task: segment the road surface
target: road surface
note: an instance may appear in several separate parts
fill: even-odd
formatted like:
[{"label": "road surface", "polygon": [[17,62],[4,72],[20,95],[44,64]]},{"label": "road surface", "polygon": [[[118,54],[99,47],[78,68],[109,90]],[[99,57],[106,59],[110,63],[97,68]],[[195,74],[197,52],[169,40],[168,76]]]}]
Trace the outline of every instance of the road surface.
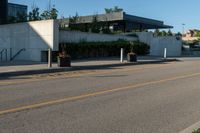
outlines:
[{"label": "road surface", "polygon": [[102,70],[79,72],[68,74],[64,74],[15,78],[0,81],[0,133],[178,133],[196,123],[200,121],[200,57],[193,59],[185,59],[179,62],[175,62],[160,64],[139,65],[113,68],[107,68]]}]

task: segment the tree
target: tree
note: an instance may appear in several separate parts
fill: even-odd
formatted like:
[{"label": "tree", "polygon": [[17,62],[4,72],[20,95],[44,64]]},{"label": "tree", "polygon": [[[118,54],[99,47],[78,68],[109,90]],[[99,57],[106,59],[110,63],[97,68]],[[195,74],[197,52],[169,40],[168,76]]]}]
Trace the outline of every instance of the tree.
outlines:
[{"label": "tree", "polygon": [[54,5],[50,12],[50,18],[53,19],[57,19],[58,15],[58,11],[55,7]]},{"label": "tree", "polygon": [[162,35],[159,29],[156,29],[154,32],[155,35],[158,36],[162,36]]},{"label": "tree", "polygon": [[30,11],[28,17],[29,15],[29,21],[34,21],[41,20],[39,10],[39,8],[35,6],[36,7],[32,7],[32,11]]},{"label": "tree", "polygon": [[161,36],[167,36],[167,32],[163,30],[161,33]]},{"label": "tree", "polygon": [[75,16],[71,16],[73,17],[69,16],[69,24],[73,24],[77,23],[79,16],[77,12],[76,12]]},{"label": "tree", "polygon": [[45,20],[52,19],[57,19],[58,15],[58,11],[55,7],[54,5],[53,8],[48,9],[44,11],[41,15],[41,19]]},{"label": "tree", "polygon": [[98,15],[97,14],[93,16],[93,18],[91,30],[93,33],[99,33],[100,31],[100,26],[98,22]]},{"label": "tree", "polygon": [[115,8],[105,8],[105,12],[108,13],[121,12],[123,11],[123,9],[118,7],[118,6],[113,7]]},{"label": "tree", "polygon": [[17,12],[17,15],[16,22],[26,22],[27,20],[27,14],[25,12],[21,13]]},{"label": "tree", "polygon": [[50,12],[46,10],[42,12],[44,13],[41,14],[41,18],[42,20],[46,20],[50,19]]},{"label": "tree", "polygon": [[169,36],[173,36],[173,32],[172,34],[171,30],[168,30],[167,35]]},{"label": "tree", "polygon": [[181,36],[183,35],[179,32],[175,35]]},{"label": "tree", "polygon": [[78,22],[79,16],[77,12],[76,12],[75,16],[71,16],[73,17],[69,16],[69,29],[72,30],[80,30],[79,26],[75,24]]},{"label": "tree", "polygon": [[200,31],[199,30],[195,30],[195,35],[193,36],[197,37],[200,37]]}]

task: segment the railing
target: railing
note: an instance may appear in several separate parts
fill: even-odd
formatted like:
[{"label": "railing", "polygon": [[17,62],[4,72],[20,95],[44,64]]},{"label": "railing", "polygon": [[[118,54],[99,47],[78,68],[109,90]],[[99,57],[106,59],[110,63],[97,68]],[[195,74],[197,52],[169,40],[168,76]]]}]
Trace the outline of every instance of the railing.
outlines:
[{"label": "railing", "polygon": [[[22,52],[26,50],[24,47],[23,49],[20,49],[12,58],[12,54],[11,53],[10,61],[12,61]],[[9,52],[12,53],[12,50]]]},{"label": "railing", "polygon": [[0,60],[1,62],[4,61],[4,57],[3,59],[4,56],[2,55],[5,55],[5,61],[7,61],[7,49],[2,49],[0,53]]}]

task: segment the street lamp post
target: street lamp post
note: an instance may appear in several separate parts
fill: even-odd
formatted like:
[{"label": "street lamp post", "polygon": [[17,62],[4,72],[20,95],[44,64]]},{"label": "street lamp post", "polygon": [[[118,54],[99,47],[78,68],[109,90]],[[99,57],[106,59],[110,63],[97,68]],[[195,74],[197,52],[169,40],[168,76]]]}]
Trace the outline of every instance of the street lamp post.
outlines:
[{"label": "street lamp post", "polygon": [[183,28],[182,35],[186,34],[185,33],[185,24],[184,23],[182,24]]}]

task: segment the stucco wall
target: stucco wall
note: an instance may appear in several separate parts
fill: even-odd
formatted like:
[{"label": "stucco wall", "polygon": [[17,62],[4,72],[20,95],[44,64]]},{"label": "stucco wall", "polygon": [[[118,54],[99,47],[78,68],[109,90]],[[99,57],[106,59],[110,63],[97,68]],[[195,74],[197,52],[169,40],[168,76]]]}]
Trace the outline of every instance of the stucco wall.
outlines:
[{"label": "stucco wall", "polygon": [[73,42],[79,42],[83,40],[86,41],[91,42],[108,41],[116,41],[120,39],[130,40],[134,41],[132,40],[137,40],[137,38],[135,37],[130,37],[122,35],[115,35],[103,34],[91,33],[75,31],[60,31],[59,34],[59,41],[60,43]]},{"label": "stucco wall", "polygon": [[41,51],[47,50],[48,48],[52,48],[53,50],[57,50],[58,48],[59,38],[58,34],[59,34],[57,21],[52,20],[48,20],[46,21],[37,21],[25,23],[21,23],[5,25],[1,25],[0,28],[0,51],[5,48],[9,50],[7,50],[8,59],[10,59],[10,55],[11,53],[13,57],[20,49],[24,49],[26,50],[22,52],[14,59],[17,60],[26,60],[37,61],[41,61]]}]

